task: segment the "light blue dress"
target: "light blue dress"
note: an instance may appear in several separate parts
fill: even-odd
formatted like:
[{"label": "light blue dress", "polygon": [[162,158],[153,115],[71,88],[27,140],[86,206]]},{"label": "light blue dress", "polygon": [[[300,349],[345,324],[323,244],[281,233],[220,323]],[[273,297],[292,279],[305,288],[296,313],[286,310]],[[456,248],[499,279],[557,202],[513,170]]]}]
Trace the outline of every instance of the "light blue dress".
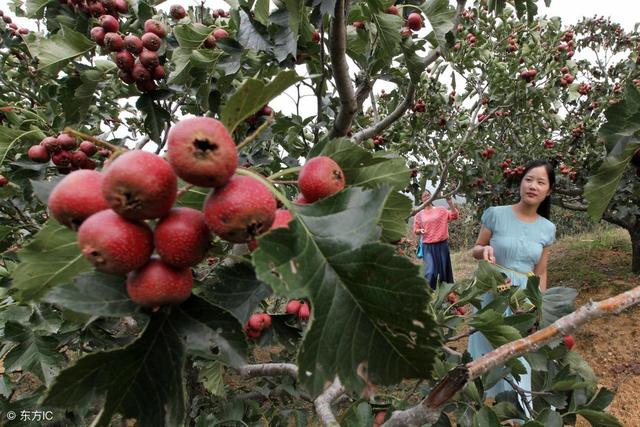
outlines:
[{"label": "light blue dress", "polygon": [[[533,223],[525,223],[517,217],[511,205],[488,208],[483,214],[481,220],[482,224],[492,232],[490,241],[497,264],[525,274],[532,271],[540,259],[544,247],[551,245],[555,240],[556,226],[546,218],[540,217]],[[490,343],[479,331],[469,337],[468,350],[474,360],[494,349]],[[518,360],[527,368],[527,374],[522,375],[518,385],[526,390],[531,390],[531,382],[530,367],[523,357]],[[505,381],[500,381],[493,387],[485,392],[487,396],[493,397],[504,391],[512,391],[511,386]],[[512,281],[512,285],[516,285],[521,288],[526,288],[527,276],[503,271]],[[492,298],[488,292],[483,298],[482,305],[488,304]]]}]

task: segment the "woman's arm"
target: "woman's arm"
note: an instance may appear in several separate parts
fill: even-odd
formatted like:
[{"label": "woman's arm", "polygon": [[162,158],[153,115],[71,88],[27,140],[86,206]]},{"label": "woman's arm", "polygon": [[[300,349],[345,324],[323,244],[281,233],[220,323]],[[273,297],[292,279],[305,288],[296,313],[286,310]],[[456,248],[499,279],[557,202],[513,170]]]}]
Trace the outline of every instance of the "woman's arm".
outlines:
[{"label": "woman's arm", "polygon": [[459,218],[459,211],[454,202],[452,198],[447,198],[446,200],[448,204],[449,208],[448,215],[448,220],[455,220]]},{"label": "woman's arm", "polygon": [[549,251],[549,247],[544,247],[542,253],[541,257],[539,261],[535,266],[533,271],[535,275],[539,276],[540,280],[539,287],[542,292],[545,292],[547,288],[547,267]]},{"label": "woman's arm", "polygon": [[424,232],[420,218],[421,218],[421,212],[419,212],[414,218],[413,230],[414,234],[419,235],[423,234]]},{"label": "woman's arm", "polygon": [[492,263],[496,262],[493,252],[493,248],[489,245],[492,234],[492,231],[483,225],[481,228],[478,238],[474,247],[472,250],[472,255],[474,258],[479,260],[482,259],[486,260]]}]

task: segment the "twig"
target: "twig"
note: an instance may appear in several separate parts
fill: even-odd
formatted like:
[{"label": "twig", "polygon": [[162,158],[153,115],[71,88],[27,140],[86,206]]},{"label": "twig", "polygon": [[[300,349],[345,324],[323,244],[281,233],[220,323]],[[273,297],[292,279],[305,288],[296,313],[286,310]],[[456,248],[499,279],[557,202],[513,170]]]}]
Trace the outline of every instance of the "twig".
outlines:
[{"label": "twig", "polygon": [[288,375],[296,379],[298,375],[298,368],[295,364],[285,363],[267,363],[265,364],[254,364],[241,366],[238,370],[242,376],[251,377],[269,376]]},{"label": "twig", "polygon": [[409,84],[405,98],[391,113],[382,120],[378,121],[373,125],[354,134],[352,138],[355,142],[360,142],[368,139],[375,135],[379,134],[401,117],[412,104],[415,93],[415,86],[413,82]]},{"label": "twig", "polygon": [[194,185],[190,184],[188,184],[183,187],[177,192],[177,197],[175,198],[179,198],[184,194],[194,187]]},{"label": "twig", "polygon": [[320,418],[325,426],[339,426],[339,425],[331,409],[331,403],[345,392],[339,379],[336,377],[333,383],[320,395],[315,399],[314,404],[318,417]]},{"label": "twig", "polygon": [[266,178],[271,181],[272,181],[278,178],[291,174],[299,172],[302,168],[303,167],[292,167],[290,168],[284,169],[280,171],[274,173],[268,177]]},{"label": "twig", "polygon": [[150,137],[149,136],[145,136],[135,143],[135,148],[136,150],[140,150],[150,141]]},{"label": "twig", "polygon": [[241,143],[236,146],[237,150],[239,151],[246,145],[251,142],[270,125],[273,123],[273,113],[268,116],[266,121],[259,126],[253,133],[245,138]]},{"label": "twig", "polygon": [[107,142],[93,136],[77,130],[67,127],[63,131],[63,133],[71,134],[82,139],[91,141],[91,142],[109,149],[114,152],[119,151],[125,151],[128,149],[125,147],[120,147]]},{"label": "twig", "polygon": [[525,393],[525,390],[517,385],[509,376],[505,376],[503,379],[512,387],[514,391],[519,394],[522,401],[526,407],[529,415],[533,416],[534,414],[533,409],[530,404],[528,397]]},{"label": "twig", "polygon": [[442,345],[443,350],[450,355],[457,357],[462,357],[462,353],[459,352],[445,345]]}]

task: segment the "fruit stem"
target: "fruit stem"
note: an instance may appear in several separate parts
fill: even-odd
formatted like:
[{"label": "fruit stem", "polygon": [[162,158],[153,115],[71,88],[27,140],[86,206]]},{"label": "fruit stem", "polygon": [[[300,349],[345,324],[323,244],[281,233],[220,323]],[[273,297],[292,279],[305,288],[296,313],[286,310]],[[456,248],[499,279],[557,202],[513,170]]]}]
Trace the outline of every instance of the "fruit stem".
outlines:
[{"label": "fruit stem", "polygon": [[268,180],[273,181],[278,178],[291,174],[296,173],[300,171],[302,167],[298,166],[299,167],[293,167],[281,170],[271,175],[267,178]]},{"label": "fruit stem", "polygon": [[177,198],[180,198],[183,194],[187,192],[192,188],[195,186],[191,184],[188,184],[181,188],[177,193]]},{"label": "fruit stem", "polygon": [[263,176],[248,169],[239,167],[236,170],[236,174],[241,175],[248,176],[256,179],[260,181],[269,188],[269,189],[274,195],[288,210],[292,211],[292,202],[287,199],[285,195],[280,192],[268,179]]},{"label": "fruit stem", "polygon": [[117,146],[80,131],[67,127],[63,131],[63,133],[71,134],[79,138],[90,141],[96,144],[104,147],[109,149],[114,152],[126,150],[126,148]]},{"label": "fruit stem", "polygon": [[270,125],[273,123],[273,113],[266,117],[266,121],[262,124],[250,135],[245,138],[241,143],[236,146],[237,150],[239,151],[246,145],[251,142]]}]

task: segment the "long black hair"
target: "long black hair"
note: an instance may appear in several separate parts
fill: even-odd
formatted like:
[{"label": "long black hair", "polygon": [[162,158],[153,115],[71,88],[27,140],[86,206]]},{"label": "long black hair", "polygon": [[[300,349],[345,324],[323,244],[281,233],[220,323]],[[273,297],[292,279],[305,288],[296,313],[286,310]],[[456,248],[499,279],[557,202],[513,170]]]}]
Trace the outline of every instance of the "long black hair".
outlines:
[{"label": "long black hair", "polygon": [[[550,190],[553,190],[555,186],[555,172],[553,167],[548,161],[541,159],[532,161],[526,165],[524,172],[522,176],[523,178],[531,169],[542,166],[545,167],[547,174],[550,187]],[[540,205],[537,210],[538,215],[550,220],[551,199],[549,194]]]}]

